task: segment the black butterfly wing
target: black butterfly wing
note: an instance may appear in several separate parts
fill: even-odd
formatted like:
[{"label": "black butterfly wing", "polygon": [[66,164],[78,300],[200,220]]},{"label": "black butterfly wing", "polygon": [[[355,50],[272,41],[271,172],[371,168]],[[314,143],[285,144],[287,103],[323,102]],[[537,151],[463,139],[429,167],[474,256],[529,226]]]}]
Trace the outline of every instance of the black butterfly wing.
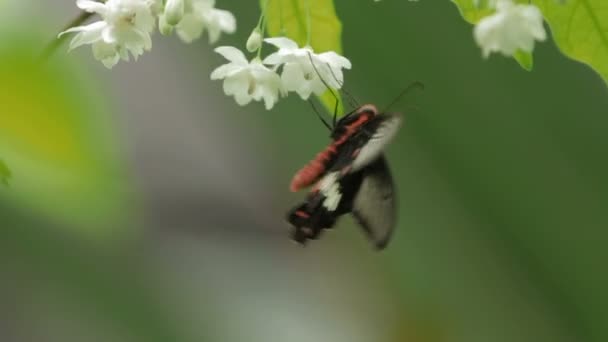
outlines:
[{"label": "black butterfly wing", "polygon": [[309,239],[317,239],[323,230],[332,228],[340,216],[352,211],[353,200],[359,190],[362,180],[363,172],[351,173],[342,176],[339,171],[333,171],[327,174],[315,185],[315,189],[310,192],[304,202],[296,206],[287,213],[287,221],[293,226],[292,237],[295,241],[304,244]]},{"label": "black butterfly wing", "polygon": [[388,243],[393,233],[396,222],[396,195],[392,177],[385,158],[381,156],[362,170],[361,184],[358,191],[354,197],[352,207],[352,213],[355,218],[373,244],[379,249],[383,249]]}]

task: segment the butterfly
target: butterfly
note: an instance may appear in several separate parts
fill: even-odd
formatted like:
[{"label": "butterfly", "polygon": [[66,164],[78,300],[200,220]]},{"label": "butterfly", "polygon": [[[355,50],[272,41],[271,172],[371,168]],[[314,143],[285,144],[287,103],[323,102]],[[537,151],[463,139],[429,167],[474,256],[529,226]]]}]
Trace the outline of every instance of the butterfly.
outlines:
[{"label": "butterfly", "polygon": [[296,242],[304,244],[309,240],[319,238],[323,230],[334,227],[339,217],[351,213],[374,246],[378,249],[384,248],[391,238],[396,222],[396,197],[394,183],[383,151],[396,135],[403,121],[402,115],[397,113],[380,113],[374,105],[366,104],[345,115],[331,129],[331,143],[311,161],[294,175],[289,189],[296,191],[313,185],[305,200],[291,209],[287,214],[287,220],[293,228],[292,237]]}]

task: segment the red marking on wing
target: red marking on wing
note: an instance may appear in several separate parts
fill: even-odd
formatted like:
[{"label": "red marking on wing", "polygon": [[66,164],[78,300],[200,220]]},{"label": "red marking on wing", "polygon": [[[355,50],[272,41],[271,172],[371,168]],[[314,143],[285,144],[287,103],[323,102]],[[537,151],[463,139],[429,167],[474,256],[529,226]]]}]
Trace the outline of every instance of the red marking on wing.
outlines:
[{"label": "red marking on wing", "polygon": [[320,178],[326,170],[328,164],[337,154],[339,148],[343,144],[363,125],[371,119],[375,114],[375,112],[364,111],[360,113],[358,119],[345,126],[343,134],[322,151],[312,160],[295,174],[290,185],[290,189],[293,193],[312,184]]},{"label": "red marking on wing", "polygon": [[307,213],[301,210],[299,210],[295,212],[295,215],[302,218],[306,219],[310,217],[310,214]]}]

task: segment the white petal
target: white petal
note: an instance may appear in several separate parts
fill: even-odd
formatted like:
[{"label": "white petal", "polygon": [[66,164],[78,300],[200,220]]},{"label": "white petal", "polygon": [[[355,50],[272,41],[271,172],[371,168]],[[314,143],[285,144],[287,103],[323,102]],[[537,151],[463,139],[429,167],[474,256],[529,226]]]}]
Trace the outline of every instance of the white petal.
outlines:
[{"label": "white petal", "polygon": [[177,33],[181,40],[187,43],[190,43],[200,37],[202,33],[204,28],[204,24],[201,18],[191,14],[186,14],[179,23],[176,27]]},{"label": "white petal", "polygon": [[543,24],[543,18],[542,13],[538,7],[534,6],[525,6],[521,11],[522,18],[524,18],[529,24],[529,28],[534,38],[540,41],[544,41],[546,38],[546,33]]},{"label": "white petal", "polygon": [[234,33],[236,30],[236,20],[234,16],[231,12],[225,10],[213,9],[214,16],[215,16],[221,31],[228,33]]},{"label": "white petal", "polygon": [[142,31],[135,29],[134,32],[135,33],[140,37],[141,41],[143,44],[143,48],[146,50],[150,50],[152,46],[152,42],[150,34],[148,32]]},{"label": "white petal", "polygon": [[307,88],[311,90],[315,95],[319,96],[325,93],[328,89],[322,81],[317,76],[317,78],[310,80],[308,86],[307,84]]},{"label": "white petal", "polygon": [[120,57],[117,51],[115,46],[111,44],[108,44],[100,40],[92,45],[92,49],[95,59],[100,60],[108,68],[113,67],[118,61]]},{"label": "white petal", "polygon": [[134,27],[140,30],[151,33],[155,28],[156,20],[157,16],[152,13],[150,7],[145,7],[135,12],[135,18]]},{"label": "white petal", "polygon": [[215,80],[222,79],[237,72],[241,70],[242,68],[232,63],[228,63],[223,65],[222,65],[213,70],[210,76],[210,80]]},{"label": "white petal", "polygon": [[259,88],[262,88],[261,92],[265,107],[266,110],[270,110],[278,100],[278,90],[273,89],[266,86],[262,86]]},{"label": "white petal", "polygon": [[250,96],[246,93],[238,93],[234,95],[235,100],[237,103],[238,104],[242,106],[246,105],[252,101],[252,97]]},{"label": "white petal", "polygon": [[279,78],[275,71],[272,70],[263,65],[258,59],[255,59],[250,62],[249,68],[250,72],[255,79],[266,81],[273,80],[278,80]]},{"label": "white petal", "polygon": [[211,44],[215,43],[219,39],[221,32],[233,33],[236,28],[236,20],[233,15],[228,11],[215,9],[211,9],[205,11],[200,14],[203,19],[204,26],[205,26],[209,34],[209,40]]},{"label": "white petal", "polygon": [[228,95],[233,95],[237,103],[242,106],[248,104],[252,99],[248,92],[249,88],[249,79],[246,72],[235,77],[230,77],[225,79],[223,84],[224,92]]},{"label": "white petal", "polygon": [[237,65],[247,66],[249,63],[246,58],[242,51],[234,47],[228,46],[221,46],[214,49],[215,52],[220,54],[229,61]]},{"label": "white petal", "polygon": [[247,93],[249,78],[247,71],[243,71],[226,78],[225,78],[223,86],[224,93],[227,95],[233,95],[237,93],[241,93],[242,92]]},{"label": "white petal", "polygon": [[284,58],[285,57],[277,52],[274,53],[271,53],[271,54],[264,58],[263,63],[269,65],[276,65],[281,64],[285,62]]},{"label": "white petal", "polygon": [[109,44],[113,44],[117,42],[117,34],[116,29],[112,26],[107,26],[102,30],[101,34],[104,41],[105,42]]},{"label": "white petal", "polygon": [[125,48],[120,48],[119,47],[118,52],[120,56],[120,60],[121,59],[124,61],[129,61],[129,57],[128,50]]},{"label": "white petal", "polygon": [[293,63],[286,63],[283,67],[283,71],[281,77],[281,79],[284,89],[288,91],[294,91],[300,88],[301,84],[305,82],[305,80],[302,69],[299,64]]},{"label": "white petal", "polygon": [[102,64],[107,68],[110,69],[116,65],[119,60],[120,59],[116,56],[114,57],[109,57],[101,60]]},{"label": "white petal", "polygon": [[206,10],[213,9],[215,6],[215,0],[192,0],[188,2],[194,2],[194,7],[197,7],[197,10]]},{"label": "white petal", "polygon": [[268,38],[264,39],[264,41],[281,49],[295,50],[299,48],[296,42],[286,37],[274,37],[272,38]]},{"label": "white petal", "polygon": [[318,58],[327,63],[333,68],[338,68],[351,69],[352,65],[350,61],[346,58],[340,55],[333,51],[327,51],[329,52],[325,52],[318,55]]},{"label": "white petal", "polygon": [[79,8],[87,12],[92,12],[97,13],[103,16],[106,13],[107,9],[106,4],[105,4],[101,2],[89,0],[77,0],[76,4],[78,8]]},{"label": "white petal", "polygon": [[[294,91],[298,93],[303,100],[307,100],[310,96],[313,91],[312,85],[313,85],[311,81],[305,78],[306,70],[303,70],[301,65],[294,63],[288,63],[284,65],[283,72],[281,76],[282,85],[284,90],[290,91]],[[310,73],[313,78],[317,76]]]},{"label": "white petal", "polygon": [[333,88],[338,89],[342,87],[344,81],[342,69],[350,69],[352,66],[349,60],[344,57],[339,55],[332,51],[330,51],[317,55],[317,59],[323,64],[321,66],[315,64],[319,73],[319,76]]},{"label": "white petal", "polygon": [[221,30],[216,26],[209,26],[208,25],[207,30],[209,37],[209,43],[212,44],[216,43],[219,39],[220,38]]},{"label": "white petal", "polygon": [[100,21],[88,25],[71,28],[63,32],[58,36],[71,32],[76,32],[81,31],[72,40],[69,47],[70,51],[82,45],[86,44],[90,44],[96,41],[101,39],[101,34],[102,30],[106,27],[106,23],[104,21]]}]

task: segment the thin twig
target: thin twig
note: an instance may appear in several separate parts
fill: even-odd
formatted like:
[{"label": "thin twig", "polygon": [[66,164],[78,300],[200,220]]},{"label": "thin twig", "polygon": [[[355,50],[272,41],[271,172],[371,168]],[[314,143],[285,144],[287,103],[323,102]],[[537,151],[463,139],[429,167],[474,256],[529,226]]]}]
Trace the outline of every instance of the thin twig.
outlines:
[{"label": "thin twig", "polygon": [[[48,43],[46,47],[43,51],[40,56],[40,60],[43,61],[47,60],[62,43],[67,39],[67,35],[63,35],[54,39]],[[92,16],[95,13],[87,12],[83,11],[66,26],[61,32],[73,27],[79,26]]]}]

